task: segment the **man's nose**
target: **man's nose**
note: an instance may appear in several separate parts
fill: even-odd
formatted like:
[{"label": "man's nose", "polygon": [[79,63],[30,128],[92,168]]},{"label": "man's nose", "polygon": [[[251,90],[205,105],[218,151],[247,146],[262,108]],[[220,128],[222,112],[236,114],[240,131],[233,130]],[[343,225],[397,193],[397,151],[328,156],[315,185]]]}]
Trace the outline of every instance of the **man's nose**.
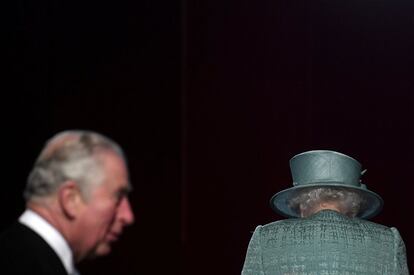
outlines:
[{"label": "man's nose", "polygon": [[127,197],[124,197],[121,201],[121,202],[118,208],[118,219],[122,221],[124,225],[129,225],[133,223],[134,221],[134,215],[129,201]]}]

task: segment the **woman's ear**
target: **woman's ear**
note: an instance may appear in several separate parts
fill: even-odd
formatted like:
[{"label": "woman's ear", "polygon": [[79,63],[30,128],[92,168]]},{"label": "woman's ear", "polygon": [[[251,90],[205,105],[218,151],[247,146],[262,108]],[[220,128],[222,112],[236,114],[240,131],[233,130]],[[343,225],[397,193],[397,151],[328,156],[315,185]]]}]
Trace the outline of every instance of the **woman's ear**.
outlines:
[{"label": "woman's ear", "polygon": [[84,203],[81,192],[78,186],[74,180],[70,180],[65,182],[59,187],[58,194],[58,201],[64,215],[72,220],[78,216],[80,210],[83,203]]}]

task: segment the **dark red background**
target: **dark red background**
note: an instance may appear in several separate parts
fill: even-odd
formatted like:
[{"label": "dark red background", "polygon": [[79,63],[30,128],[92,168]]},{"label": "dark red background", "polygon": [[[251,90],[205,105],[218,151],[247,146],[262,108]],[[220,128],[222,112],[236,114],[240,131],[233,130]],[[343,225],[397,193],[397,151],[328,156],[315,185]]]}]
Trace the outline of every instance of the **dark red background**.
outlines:
[{"label": "dark red background", "polygon": [[288,161],[295,154],[310,149],[332,149],[356,157],[368,171],[363,179],[369,188],[379,193],[385,200],[384,210],[374,221],[398,228],[406,243],[409,261],[413,259],[414,240],[411,233],[412,167],[414,163],[414,71],[413,67],[414,55],[414,2],[406,0],[389,1],[333,0],[271,0],[247,2],[231,0],[189,1],[125,1],[109,3],[94,1],[14,1],[2,10],[5,29],[2,67],[7,71],[3,76],[2,97],[3,190],[0,194],[2,228],[15,219],[24,207],[21,194],[27,174],[45,139],[60,130],[70,128],[88,128],[104,133],[121,143],[128,154],[134,191],[131,197],[137,220],[125,233],[110,256],[83,264],[79,267],[83,274],[240,274],[251,231],[257,226],[281,218],[268,207],[268,201],[274,193],[291,185]]}]

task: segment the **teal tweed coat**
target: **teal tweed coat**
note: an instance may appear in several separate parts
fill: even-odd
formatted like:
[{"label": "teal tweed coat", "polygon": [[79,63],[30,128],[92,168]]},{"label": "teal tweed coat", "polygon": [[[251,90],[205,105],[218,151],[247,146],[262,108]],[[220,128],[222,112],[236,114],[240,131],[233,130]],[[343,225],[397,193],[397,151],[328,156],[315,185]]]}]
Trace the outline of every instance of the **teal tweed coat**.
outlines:
[{"label": "teal tweed coat", "polygon": [[243,269],[241,275],[353,275],[408,275],[409,273],[406,261],[405,246],[397,229],[387,227],[371,222],[357,218],[350,218],[332,210],[323,210],[310,217],[281,220],[256,228],[250,241]]}]

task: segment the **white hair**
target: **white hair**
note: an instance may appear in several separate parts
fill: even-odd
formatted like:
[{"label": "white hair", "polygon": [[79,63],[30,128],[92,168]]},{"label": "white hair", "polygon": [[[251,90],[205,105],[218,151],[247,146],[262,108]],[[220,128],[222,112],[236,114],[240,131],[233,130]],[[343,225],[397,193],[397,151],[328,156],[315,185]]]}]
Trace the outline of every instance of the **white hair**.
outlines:
[{"label": "white hair", "polygon": [[347,188],[335,187],[322,187],[318,188],[306,188],[298,192],[289,202],[289,207],[299,213],[303,218],[316,213],[322,203],[332,203],[337,207],[340,212],[350,217],[354,217],[358,215],[364,203],[364,200],[358,191]]},{"label": "white hair", "polygon": [[29,175],[24,193],[24,197],[26,201],[33,200],[38,200],[54,193],[62,183],[68,180],[74,180],[83,194],[87,196],[91,186],[100,184],[103,180],[104,176],[101,160],[97,157],[97,153],[108,151],[112,151],[118,155],[125,161],[124,153],[118,144],[106,137],[95,132],[82,130],[69,130],[57,134],[47,141],[44,147],[36,161],[32,170]]}]

